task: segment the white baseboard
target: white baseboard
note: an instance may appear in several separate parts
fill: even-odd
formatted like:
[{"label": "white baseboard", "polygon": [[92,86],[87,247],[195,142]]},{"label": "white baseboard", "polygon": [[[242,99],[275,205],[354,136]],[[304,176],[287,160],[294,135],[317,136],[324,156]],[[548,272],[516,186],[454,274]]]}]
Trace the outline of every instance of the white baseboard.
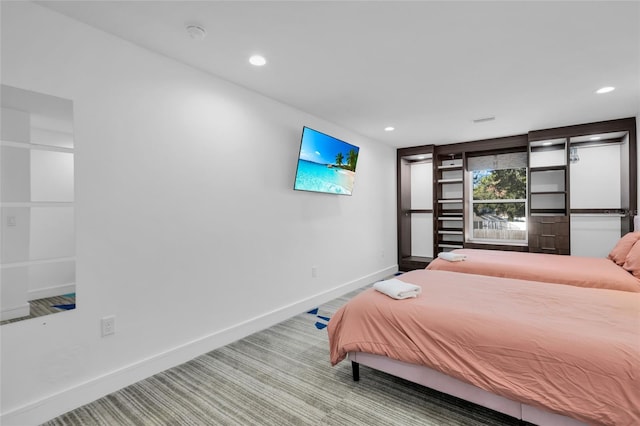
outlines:
[{"label": "white baseboard", "polygon": [[3,321],[31,315],[30,314],[30,306],[28,302],[24,304],[12,307],[5,308],[4,307],[0,313],[0,321]]},{"label": "white baseboard", "polygon": [[198,356],[226,345],[256,332],[270,327],[292,317],[343,295],[349,292],[385,278],[399,270],[396,264],[357,279],[343,284],[313,296],[256,317],[230,327],[188,342],[99,376],[56,393],[0,414],[0,424],[8,426],[17,425],[38,425],[67,412],[148,377],[188,361]]},{"label": "white baseboard", "polygon": [[68,283],[66,284],[58,285],[40,289],[28,291],[28,301],[35,300],[45,298],[54,297],[75,292],[75,283]]}]

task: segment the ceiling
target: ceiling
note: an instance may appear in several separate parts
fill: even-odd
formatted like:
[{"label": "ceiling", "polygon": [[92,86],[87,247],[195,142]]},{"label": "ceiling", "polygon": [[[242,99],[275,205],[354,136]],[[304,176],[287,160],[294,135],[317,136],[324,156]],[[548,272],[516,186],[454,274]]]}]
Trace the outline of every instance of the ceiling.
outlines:
[{"label": "ceiling", "polygon": [[[633,116],[640,114],[640,3],[603,1],[535,2],[335,1],[46,1],[37,3],[122,38],[392,146],[397,147],[458,142],[519,134],[538,129]],[[204,40],[191,39],[184,27],[194,23],[207,29]],[[250,65],[247,58],[256,52],[265,56],[268,62],[263,68]],[[597,96],[596,89],[613,85],[617,90]],[[473,120],[490,117],[496,119],[477,123]],[[386,126],[396,127],[394,132],[384,132]]]}]

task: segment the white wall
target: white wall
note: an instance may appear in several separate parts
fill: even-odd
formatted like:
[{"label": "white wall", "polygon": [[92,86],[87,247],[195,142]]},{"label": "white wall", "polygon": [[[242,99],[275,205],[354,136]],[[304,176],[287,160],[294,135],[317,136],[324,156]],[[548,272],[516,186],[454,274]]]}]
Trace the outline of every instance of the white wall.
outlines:
[{"label": "white wall", "polygon": [[[410,165],[411,173],[411,209],[433,209],[433,163],[431,161],[413,163]],[[433,257],[433,213],[413,213],[411,216],[411,256]]]},{"label": "white wall", "polygon": [[622,159],[622,145],[616,144],[610,144],[609,146],[605,145],[578,148],[579,161],[570,165],[571,198],[570,205],[572,209],[587,208],[607,208],[612,209],[621,207],[621,183],[620,166]]},{"label": "white wall", "polygon": [[[74,101],[77,282],[78,310],[1,327],[2,424],[36,424],[142,378],[265,327],[396,270],[395,199],[395,150],[352,132],[132,45],[31,3],[2,2],[2,83],[69,99]],[[300,133],[305,124],[361,147],[353,197],[292,191]],[[116,316],[116,335],[100,337],[100,317]],[[319,278],[311,278],[311,266],[319,266]]]},{"label": "white wall", "polygon": [[570,233],[571,255],[605,258],[620,239],[620,217],[616,216],[610,217],[605,216],[571,215],[570,222]]},{"label": "white wall", "polygon": [[[579,161],[570,165],[571,198],[570,205],[572,209],[613,209],[620,208],[622,204],[621,193],[621,177],[620,166],[622,159],[622,145],[612,144],[578,148]],[[579,256],[606,257],[620,237],[620,216],[602,217],[574,214],[571,218],[570,224],[571,254]]]}]

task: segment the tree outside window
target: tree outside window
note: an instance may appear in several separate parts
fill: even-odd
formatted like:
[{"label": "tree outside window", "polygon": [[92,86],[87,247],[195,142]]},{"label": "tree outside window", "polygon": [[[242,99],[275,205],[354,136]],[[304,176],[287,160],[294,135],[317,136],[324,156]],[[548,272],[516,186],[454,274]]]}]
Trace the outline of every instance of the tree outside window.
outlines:
[{"label": "tree outside window", "polygon": [[473,216],[472,237],[474,241],[481,241],[507,243],[521,243],[527,241],[526,218],[526,209],[527,177],[526,168],[510,168],[512,169],[486,170],[472,170],[473,185],[472,204]]}]

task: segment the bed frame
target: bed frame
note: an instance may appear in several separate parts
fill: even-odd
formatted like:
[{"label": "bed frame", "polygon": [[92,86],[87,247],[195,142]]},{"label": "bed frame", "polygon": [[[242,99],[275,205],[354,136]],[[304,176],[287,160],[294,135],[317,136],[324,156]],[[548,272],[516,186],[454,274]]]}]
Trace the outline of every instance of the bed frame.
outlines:
[{"label": "bed frame", "polygon": [[[358,382],[360,377],[359,366],[363,365],[462,399],[530,423],[543,426],[588,426],[587,424],[566,416],[554,413],[500,396],[491,393],[480,388],[421,365],[412,364],[378,355],[361,352],[349,352],[348,357],[351,361],[353,380]],[[634,217],[634,232],[640,232],[640,214]]]},{"label": "bed frame", "polygon": [[490,409],[503,413],[518,419],[538,425],[551,426],[586,426],[586,424],[572,418],[550,412],[493,394],[480,388],[451,377],[427,367],[396,360],[379,355],[360,352],[349,352],[348,357],[352,364],[353,381],[359,381],[359,369],[360,364],[404,379],[465,400]]}]

